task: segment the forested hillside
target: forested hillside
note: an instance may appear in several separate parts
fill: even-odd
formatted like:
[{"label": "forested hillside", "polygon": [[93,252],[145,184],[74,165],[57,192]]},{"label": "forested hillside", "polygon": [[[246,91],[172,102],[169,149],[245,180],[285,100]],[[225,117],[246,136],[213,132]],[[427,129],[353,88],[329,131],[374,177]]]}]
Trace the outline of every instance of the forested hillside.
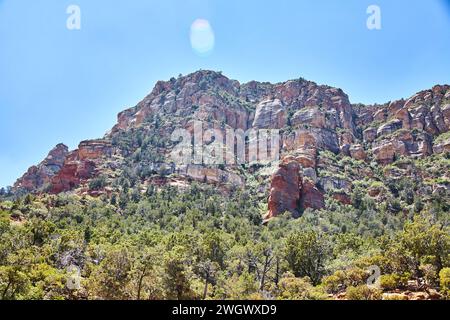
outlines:
[{"label": "forested hillside", "polygon": [[[414,299],[446,299],[450,296],[450,87],[444,85],[420,92],[408,99],[373,105],[352,104],[342,90],[300,79],[274,84],[253,81],[243,84],[212,71],[199,71],[189,75],[158,82],[150,94],[137,105],[119,114],[117,124],[100,139],[84,141],[74,151],[59,143],[41,163],[30,168],[11,188],[0,190],[0,299]],[[208,163],[206,150],[220,139],[206,135],[202,163],[177,164],[172,159],[179,142],[172,133],[180,128],[191,134],[199,121],[203,130],[213,129],[226,135],[227,130],[263,132],[274,129],[280,137],[278,157],[263,162],[250,159],[252,139],[244,139],[243,161],[233,155],[231,163]],[[233,139],[232,152],[239,148]],[[271,151],[277,145],[271,141]]]}]

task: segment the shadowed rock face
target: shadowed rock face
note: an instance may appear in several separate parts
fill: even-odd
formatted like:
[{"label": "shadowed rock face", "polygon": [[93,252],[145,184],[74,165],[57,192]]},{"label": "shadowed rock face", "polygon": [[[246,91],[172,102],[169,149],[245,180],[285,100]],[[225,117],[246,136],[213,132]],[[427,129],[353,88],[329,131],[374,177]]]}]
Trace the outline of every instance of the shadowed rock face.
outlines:
[{"label": "shadowed rock face", "polygon": [[[274,171],[269,181],[264,181],[260,189],[268,191],[268,219],[287,210],[298,216],[306,208],[320,209],[324,207],[324,195],[329,193],[338,201],[349,204],[351,184],[317,174],[325,168],[318,161],[317,154],[325,151],[350,157],[356,160],[369,163],[375,161],[382,165],[390,164],[400,157],[424,158],[435,153],[449,152],[449,138],[435,139],[450,130],[450,85],[436,86],[429,90],[421,91],[409,99],[390,102],[382,105],[352,105],[343,90],[300,79],[275,84],[254,81],[244,84],[229,79],[220,73],[211,71],[199,71],[186,76],[158,82],[150,94],[135,106],[119,113],[117,124],[102,139],[83,141],[76,150],[69,153],[66,146],[58,145],[43,162],[30,168],[26,174],[16,182],[14,189],[29,192],[40,192],[45,184],[54,193],[75,190],[85,190],[89,182],[100,175],[106,176],[109,186],[131,164],[148,167],[150,172],[157,172],[161,177],[140,182],[163,181],[163,175],[176,175],[176,179],[188,182],[192,180],[223,186],[246,186],[245,174],[234,165],[220,168],[216,166],[196,165],[174,168],[169,157],[174,144],[170,144],[170,137],[175,128],[183,128],[193,132],[193,121],[203,121],[209,128],[232,129],[279,129],[281,134],[279,164],[273,164]],[[159,157],[156,161],[144,153],[147,148]],[[363,174],[371,175],[369,170]]]},{"label": "shadowed rock face", "polygon": [[325,203],[324,196],[323,192],[321,192],[313,181],[307,180],[303,180],[303,187],[300,199],[301,203],[301,207],[303,210],[308,208],[315,209],[321,209],[325,207]]}]

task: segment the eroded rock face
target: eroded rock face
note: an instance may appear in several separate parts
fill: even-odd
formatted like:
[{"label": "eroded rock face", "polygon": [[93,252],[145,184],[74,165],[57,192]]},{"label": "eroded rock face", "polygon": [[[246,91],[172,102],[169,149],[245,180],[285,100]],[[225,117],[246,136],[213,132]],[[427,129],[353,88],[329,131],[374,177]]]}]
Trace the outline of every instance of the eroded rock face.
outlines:
[{"label": "eroded rock face", "polygon": [[385,164],[389,164],[393,162],[396,156],[396,155],[400,155],[405,153],[406,149],[404,143],[400,141],[387,141],[381,143],[377,146],[372,149],[374,155],[376,160],[380,163]]},{"label": "eroded rock face", "polygon": [[15,190],[35,191],[40,189],[50,182],[53,176],[55,176],[61,169],[64,163],[66,157],[68,153],[68,147],[63,144],[59,144],[50,151],[48,155],[39,165],[30,167],[26,173],[19,179],[17,181],[14,186]]},{"label": "eroded rock face", "polygon": [[395,119],[381,126],[377,131],[377,136],[379,137],[390,134],[402,128],[402,121],[397,119]]},{"label": "eroded rock face", "polygon": [[397,158],[401,156],[408,156],[416,158],[422,158],[430,155],[433,153],[432,144],[432,137],[427,133],[423,133],[413,134],[409,131],[402,129],[389,139],[382,140],[373,145],[372,151],[376,160],[383,164],[388,164],[393,162]]},{"label": "eroded rock face", "polygon": [[317,149],[315,148],[302,148],[297,150],[294,154],[296,161],[304,168],[310,168],[315,169],[317,161]]},{"label": "eroded rock face", "polygon": [[298,129],[288,135],[285,135],[281,138],[283,139],[282,144],[283,148],[287,151],[292,151],[310,149],[321,149],[328,150],[334,153],[339,153],[340,149],[338,137],[337,133],[331,130],[314,128],[308,129]]},{"label": "eroded rock face", "polygon": [[96,176],[97,171],[96,170],[100,165],[102,163],[112,156],[113,148],[110,142],[106,140],[88,140],[80,143],[79,148],[69,153],[66,157],[63,165],[61,169],[50,181],[50,192],[55,194],[72,190],[77,187],[83,182]]},{"label": "eroded rock face", "polygon": [[286,112],[279,98],[274,100],[267,100],[262,102],[257,106],[254,121],[252,127],[260,129],[269,129],[267,128],[275,129],[283,128],[286,124]]},{"label": "eroded rock face", "polygon": [[303,210],[308,208],[315,209],[323,209],[325,206],[324,195],[311,180],[305,179],[303,182],[303,186],[301,194],[300,205]]},{"label": "eroded rock face", "polygon": [[299,208],[300,192],[302,188],[302,179],[300,171],[301,168],[299,163],[292,157],[287,157],[281,161],[278,168],[271,178],[271,182],[270,193],[268,201],[268,208],[269,210],[265,218],[268,219],[272,218],[287,211],[292,212],[295,216],[299,216]]},{"label": "eroded rock face", "polygon": [[242,177],[234,173],[225,171],[220,169],[216,167],[206,167],[202,165],[188,165],[181,168],[178,172],[182,175],[188,178],[201,182],[217,184],[227,184],[237,186],[242,186],[244,182]]},{"label": "eroded rock face", "polygon": [[[310,126],[318,128],[326,128],[326,118],[324,113],[320,111],[318,107],[311,107],[309,108],[301,109],[294,114],[291,120],[291,124],[294,126],[298,126],[302,125]],[[335,123],[334,126],[335,128]]]},{"label": "eroded rock face", "polygon": [[286,156],[280,163],[278,168],[272,176],[268,203],[269,211],[265,217],[266,221],[287,211],[292,213],[294,217],[298,217],[306,208],[321,209],[325,207],[324,196],[323,192],[319,190],[316,184],[317,176],[314,169],[311,166],[303,167],[299,161],[301,158],[293,156]]},{"label": "eroded rock face", "polygon": [[90,159],[91,160],[98,159],[102,157],[111,157],[113,150],[113,148],[110,142],[106,140],[88,140],[80,143],[78,149],[78,156],[79,160],[86,160]]},{"label": "eroded rock face", "polygon": [[50,192],[56,194],[66,191],[69,191],[79,186],[82,180],[86,180],[94,176],[95,164],[93,161],[79,161],[77,151],[73,151],[67,158],[61,170],[52,178],[51,183],[51,187]]}]

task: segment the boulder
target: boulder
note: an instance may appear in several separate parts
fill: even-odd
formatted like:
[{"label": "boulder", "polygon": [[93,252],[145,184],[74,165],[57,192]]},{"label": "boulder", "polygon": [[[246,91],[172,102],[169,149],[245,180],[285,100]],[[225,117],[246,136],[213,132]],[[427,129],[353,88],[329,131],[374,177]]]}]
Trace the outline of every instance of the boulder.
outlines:
[{"label": "boulder", "polygon": [[363,131],[363,138],[365,142],[372,142],[376,139],[377,133],[377,129],[372,127],[369,127]]},{"label": "boulder", "polygon": [[351,157],[357,160],[366,160],[367,156],[365,151],[362,145],[357,144],[359,145],[352,145],[349,150]]},{"label": "boulder", "polygon": [[402,121],[398,119],[394,119],[396,120],[392,120],[385,124],[379,127],[377,131],[377,137],[379,137],[387,135],[392,133],[402,128]]}]

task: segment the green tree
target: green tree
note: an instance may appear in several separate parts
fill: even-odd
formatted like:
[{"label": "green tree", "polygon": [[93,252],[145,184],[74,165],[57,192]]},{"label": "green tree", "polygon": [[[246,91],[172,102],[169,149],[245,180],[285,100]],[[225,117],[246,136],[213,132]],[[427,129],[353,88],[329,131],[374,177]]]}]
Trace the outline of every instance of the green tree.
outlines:
[{"label": "green tree", "polygon": [[416,276],[421,276],[420,266],[422,262],[429,262],[435,267],[438,273],[448,262],[448,252],[450,252],[450,229],[433,220],[431,216],[427,214],[415,215],[413,221],[406,223],[402,232],[399,237],[400,243],[400,249],[403,254],[409,257],[412,269]]},{"label": "green tree", "polygon": [[163,270],[164,274],[163,279],[163,283],[165,290],[166,298],[171,299],[183,300],[184,299],[193,299],[194,297],[191,288],[190,277],[190,273],[185,247],[177,246],[165,254],[163,264]]},{"label": "green tree", "polygon": [[101,262],[91,275],[91,281],[92,287],[90,288],[95,298],[114,300],[127,299],[131,297],[131,293],[127,290],[131,278],[130,273],[132,264],[130,248],[118,246],[110,248],[106,253],[106,257]]},{"label": "green tree", "polygon": [[314,285],[317,285],[324,274],[325,261],[326,261],[328,253],[327,246],[323,237],[314,231],[301,232],[296,232],[289,235],[286,240],[285,253],[285,258],[290,268],[296,277],[309,277]]}]

